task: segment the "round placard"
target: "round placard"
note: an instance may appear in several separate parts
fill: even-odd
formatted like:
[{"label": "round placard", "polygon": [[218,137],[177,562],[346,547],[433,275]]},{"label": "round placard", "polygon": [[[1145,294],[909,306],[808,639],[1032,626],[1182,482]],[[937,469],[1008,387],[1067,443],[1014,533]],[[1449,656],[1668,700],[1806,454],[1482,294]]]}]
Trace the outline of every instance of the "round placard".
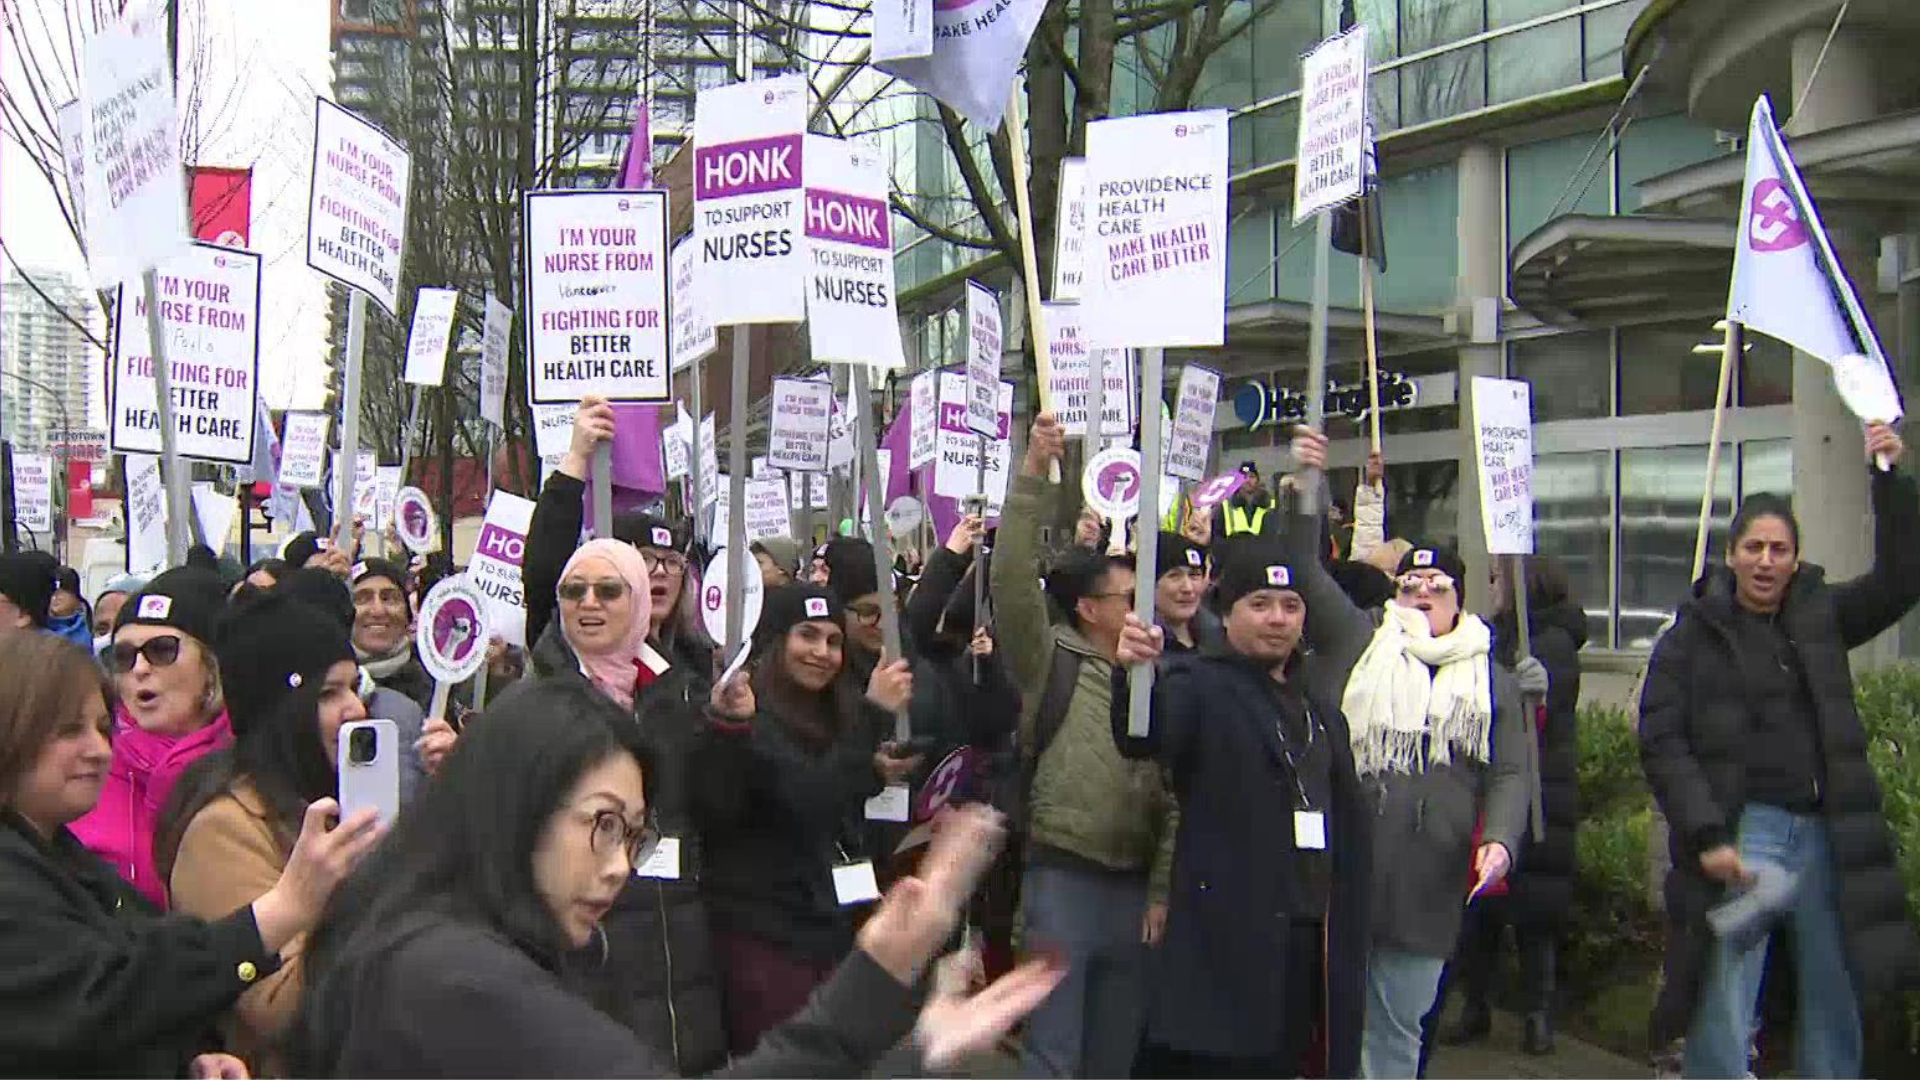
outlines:
[{"label": "round placard", "polygon": [[887,525],[890,535],[896,538],[909,535],[919,528],[925,519],[926,514],[925,507],[915,498],[903,495],[893,501],[886,511]]},{"label": "round placard", "polygon": [[1235,471],[1207,479],[1196,486],[1189,497],[1191,503],[1195,510],[1205,512],[1227,500],[1247,482],[1248,478],[1243,472]]},{"label": "round placard", "polygon": [[473,676],[485,661],[491,629],[487,620],[487,603],[482,593],[463,576],[444,580],[434,587],[421,605],[417,619],[416,651],[424,667],[438,681],[450,684],[461,682]]},{"label": "round placard", "polygon": [[434,549],[439,531],[437,517],[429,498],[420,488],[410,486],[402,488],[396,493],[394,507],[395,527],[402,542],[414,554],[426,554]]},{"label": "round placard", "polygon": [[1114,447],[1102,451],[1091,459],[1084,470],[1082,480],[1083,496],[1087,504],[1103,517],[1112,520],[1132,518],[1137,512],[1141,483],[1140,455],[1130,448]]},{"label": "round placard", "polygon": [[[713,642],[725,644],[726,601],[729,584],[726,549],[722,548],[712,558],[705,569],[700,586],[700,607],[704,626]],[[743,640],[750,639],[761,615],[764,599],[764,587],[757,562],[749,555],[743,568],[746,576],[741,632]]]}]

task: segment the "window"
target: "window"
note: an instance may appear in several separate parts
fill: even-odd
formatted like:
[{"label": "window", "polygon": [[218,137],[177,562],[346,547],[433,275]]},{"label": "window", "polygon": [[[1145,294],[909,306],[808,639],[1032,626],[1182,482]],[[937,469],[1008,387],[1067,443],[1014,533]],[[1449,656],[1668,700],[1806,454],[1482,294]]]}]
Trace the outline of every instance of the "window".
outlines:
[{"label": "window", "polygon": [[1611,212],[1612,198],[1608,160],[1589,160],[1588,156],[1594,147],[1594,134],[1589,132],[1512,147],[1507,153],[1507,243],[1511,249],[1556,216],[1569,213],[1604,214]]},{"label": "window", "polygon": [[1791,498],[1793,491],[1792,444],[1790,438],[1754,440],[1743,443],[1740,448],[1740,492],[1742,499],[1758,493],[1768,493]]},{"label": "window", "polygon": [[1509,377],[1526,381],[1531,385],[1533,418],[1537,422],[1606,417],[1611,414],[1612,351],[1610,336],[1607,331],[1590,331],[1514,340],[1509,347]]},{"label": "window", "polygon": [[[1693,555],[1708,451],[1704,445],[1625,450],[1619,454],[1618,648],[1650,649],[1664,622],[1689,593]],[[1725,547],[1725,527],[1733,512],[1734,474],[1724,459],[1716,475],[1709,552]]]},{"label": "window", "polygon": [[1487,43],[1488,85],[1488,104],[1500,104],[1554,91],[1581,82],[1582,65],[1580,20],[1564,19],[1495,39]]},{"label": "window", "polygon": [[1456,459],[1388,464],[1386,484],[1388,498],[1386,529],[1388,536],[1405,538],[1417,543],[1432,543],[1457,547],[1459,519],[1458,464]]},{"label": "window", "polygon": [[1620,331],[1620,384],[1619,411],[1621,415],[1639,415],[1713,409],[1718,383],[1718,359],[1691,353],[1694,345],[1713,341],[1715,334],[1706,323],[1633,327]]},{"label": "window", "polygon": [[1610,642],[1611,605],[1610,574],[1614,473],[1612,451],[1540,455],[1535,459],[1533,481],[1536,554],[1556,560],[1566,575],[1572,599],[1585,610],[1590,644],[1605,648]]}]

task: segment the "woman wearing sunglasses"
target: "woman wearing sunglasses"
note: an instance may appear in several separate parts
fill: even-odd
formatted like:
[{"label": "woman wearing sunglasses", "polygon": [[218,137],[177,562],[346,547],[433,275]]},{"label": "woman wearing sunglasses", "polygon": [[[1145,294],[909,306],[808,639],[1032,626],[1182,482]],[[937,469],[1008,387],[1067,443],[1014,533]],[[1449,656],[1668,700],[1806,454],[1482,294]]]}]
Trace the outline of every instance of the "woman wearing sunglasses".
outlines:
[{"label": "woman wearing sunglasses", "polygon": [[[1531,750],[1521,702],[1522,690],[1545,692],[1545,670],[1531,662],[1523,681],[1494,661],[1491,631],[1479,617],[1464,610],[1464,564],[1452,550],[1428,543],[1410,548],[1396,570],[1394,598],[1374,612],[1357,608],[1326,571],[1319,557],[1320,521],[1296,509],[1290,511],[1285,533],[1296,584],[1307,605],[1306,639],[1316,653],[1311,678],[1331,680],[1321,689],[1341,693],[1358,775],[1380,808],[1374,835],[1373,916],[1361,1064],[1366,1077],[1411,1077],[1419,1068],[1422,1022],[1436,997],[1442,969],[1459,936],[1464,905],[1441,900],[1451,895],[1467,901],[1505,878],[1528,822]],[[1297,468],[1325,470],[1327,441],[1321,433],[1300,427],[1291,446]]]},{"label": "woman wearing sunglasses", "polygon": [[122,606],[105,658],[117,699],[113,720],[113,764],[96,809],[72,824],[72,832],[90,849],[115,868],[138,892],[164,911],[168,905],[166,882],[154,865],[154,841],[159,819],[174,786],[191,763],[233,741],[217,664],[209,643],[226,601],[226,589],[217,574],[183,566],[159,575]]}]

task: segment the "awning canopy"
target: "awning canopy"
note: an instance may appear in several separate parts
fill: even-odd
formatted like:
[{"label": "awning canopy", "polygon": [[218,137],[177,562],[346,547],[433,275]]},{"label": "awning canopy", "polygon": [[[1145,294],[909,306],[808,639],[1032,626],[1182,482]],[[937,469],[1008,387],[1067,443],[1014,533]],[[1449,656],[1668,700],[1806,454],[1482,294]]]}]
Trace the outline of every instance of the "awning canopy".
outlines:
[{"label": "awning canopy", "polygon": [[1730,220],[1574,214],[1553,219],[1520,242],[1511,254],[1508,291],[1515,304],[1544,323],[1563,325],[1611,325],[1690,316],[1724,307],[1731,273],[1735,226]]}]

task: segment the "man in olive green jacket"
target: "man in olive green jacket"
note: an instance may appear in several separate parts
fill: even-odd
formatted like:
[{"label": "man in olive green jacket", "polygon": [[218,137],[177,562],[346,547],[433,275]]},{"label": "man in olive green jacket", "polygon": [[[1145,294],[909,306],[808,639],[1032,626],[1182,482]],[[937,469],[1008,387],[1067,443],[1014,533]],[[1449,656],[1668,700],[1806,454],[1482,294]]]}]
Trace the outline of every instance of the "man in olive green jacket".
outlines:
[{"label": "man in olive green jacket", "polygon": [[[1146,948],[1156,943],[1163,923],[1177,812],[1155,763],[1123,759],[1112,738],[1110,677],[1121,628],[1132,609],[1132,560],[1074,548],[1062,554],[1048,573],[1048,591],[1069,619],[1054,626],[1039,579],[1039,523],[1051,519],[1061,487],[1048,483],[1049,464],[1063,452],[1063,432],[1052,414],[1042,414],[1034,423],[1023,466],[1003,509],[990,575],[996,635],[1024,701],[1019,744],[1033,782],[1027,794],[1027,842],[1022,891],[1023,942],[1029,947],[1059,948],[1070,960],[1069,975],[1029,1020],[1023,1071],[1028,1076],[1127,1076],[1139,1044],[1145,1005]],[[1068,702],[1060,716],[1041,716],[1048,697]]]}]

